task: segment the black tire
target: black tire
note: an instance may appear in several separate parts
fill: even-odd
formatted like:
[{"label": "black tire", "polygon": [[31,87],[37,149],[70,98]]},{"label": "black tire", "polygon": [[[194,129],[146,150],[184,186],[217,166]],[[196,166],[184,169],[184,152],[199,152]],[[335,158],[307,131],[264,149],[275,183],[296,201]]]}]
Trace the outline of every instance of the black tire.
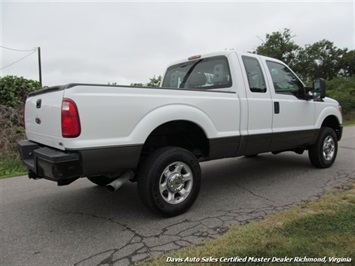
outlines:
[{"label": "black tire", "polygon": [[332,128],[326,127],[322,127],[319,132],[318,137],[314,145],[309,148],[309,158],[312,165],[318,168],[327,168],[331,166],[334,162],[336,158],[338,149],[337,137],[335,132]]},{"label": "black tire", "polygon": [[201,182],[201,171],[200,166],[195,156],[190,152],[184,149],[176,147],[164,147],[156,150],[144,161],[139,170],[138,177],[138,189],[139,195],[142,201],[149,209],[166,217],[176,216],[185,212],[193,205],[199,193]]},{"label": "black tire", "polygon": [[112,179],[111,179],[105,176],[95,176],[91,177],[87,177],[90,181],[99,186],[104,187],[108,184],[114,180]]}]

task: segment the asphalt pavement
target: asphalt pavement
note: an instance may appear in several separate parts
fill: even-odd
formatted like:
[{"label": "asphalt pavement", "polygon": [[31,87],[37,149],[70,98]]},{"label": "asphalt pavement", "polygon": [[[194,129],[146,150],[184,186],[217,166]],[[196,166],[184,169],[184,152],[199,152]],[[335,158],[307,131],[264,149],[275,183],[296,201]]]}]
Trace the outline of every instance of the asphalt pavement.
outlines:
[{"label": "asphalt pavement", "polygon": [[5,266],[92,265],[131,265],[153,255],[158,255],[203,241],[216,238],[227,230],[231,224],[245,224],[253,220],[261,219],[274,212],[286,209],[306,201],[315,200],[331,188],[349,185],[355,176],[355,127],[346,127],[339,148],[338,156],[333,166],[327,169],[315,169],[309,162],[307,152],[302,155],[288,152],[277,155],[264,154],[254,158],[234,158],[202,163],[202,186],[198,199],[188,212],[180,216],[166,219],[157,216],[149,212],[140,201],[135,183],[126,185],[116,192],[111,193],[83,178],[68,186],[59,187],[53,182],[42,180],[30,180],[25,176],[11,178],[0,180],[0,265]]}]

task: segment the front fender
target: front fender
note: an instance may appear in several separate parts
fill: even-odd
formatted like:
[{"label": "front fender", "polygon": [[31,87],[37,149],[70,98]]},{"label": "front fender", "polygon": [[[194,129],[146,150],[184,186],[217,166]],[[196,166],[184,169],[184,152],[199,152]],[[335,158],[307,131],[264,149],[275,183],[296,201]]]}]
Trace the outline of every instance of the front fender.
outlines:
[{"label": "front fender", "polygon": [[315,128],[321,128],[322,125],[326,118],[330,117],[332,116],[336,118],[340,126],[341,124],[342,126],[342,117],[340,111],[336,107],[332,106],[327,106],[321,111],[317,117],[317,122],[316,120]]}]

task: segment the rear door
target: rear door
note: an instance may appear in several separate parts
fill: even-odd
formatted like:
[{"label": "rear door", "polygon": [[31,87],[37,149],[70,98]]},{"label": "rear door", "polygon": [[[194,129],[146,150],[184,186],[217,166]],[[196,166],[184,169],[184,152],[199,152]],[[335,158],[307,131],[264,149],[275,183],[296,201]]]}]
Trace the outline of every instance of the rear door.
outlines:
[{"label": "rear door", "polygon": [[246,90],[246,94],[248,106],[248,114],[247,118],[248,122],[247,130],[248,130],[247,144],[245,152],[245,155],[251,155],[268,151],[271,142],[272,132],[272,112],[273,110],[270,90],[267,85],[262,65],[258,57],[248,54],[239,56],[244,68],[243,74]]}]

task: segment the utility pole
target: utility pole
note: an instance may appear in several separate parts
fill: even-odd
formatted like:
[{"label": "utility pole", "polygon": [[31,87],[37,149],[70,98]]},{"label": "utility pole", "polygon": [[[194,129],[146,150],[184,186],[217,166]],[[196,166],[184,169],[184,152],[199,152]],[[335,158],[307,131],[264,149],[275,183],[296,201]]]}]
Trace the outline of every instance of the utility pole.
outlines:
[{"label": "utility pole", "polygon": [[42,86],[42,77],[41,62],[41,54],[40,47],[38,47],[38,58],[39,74],[39,81],[41,88]]}]

